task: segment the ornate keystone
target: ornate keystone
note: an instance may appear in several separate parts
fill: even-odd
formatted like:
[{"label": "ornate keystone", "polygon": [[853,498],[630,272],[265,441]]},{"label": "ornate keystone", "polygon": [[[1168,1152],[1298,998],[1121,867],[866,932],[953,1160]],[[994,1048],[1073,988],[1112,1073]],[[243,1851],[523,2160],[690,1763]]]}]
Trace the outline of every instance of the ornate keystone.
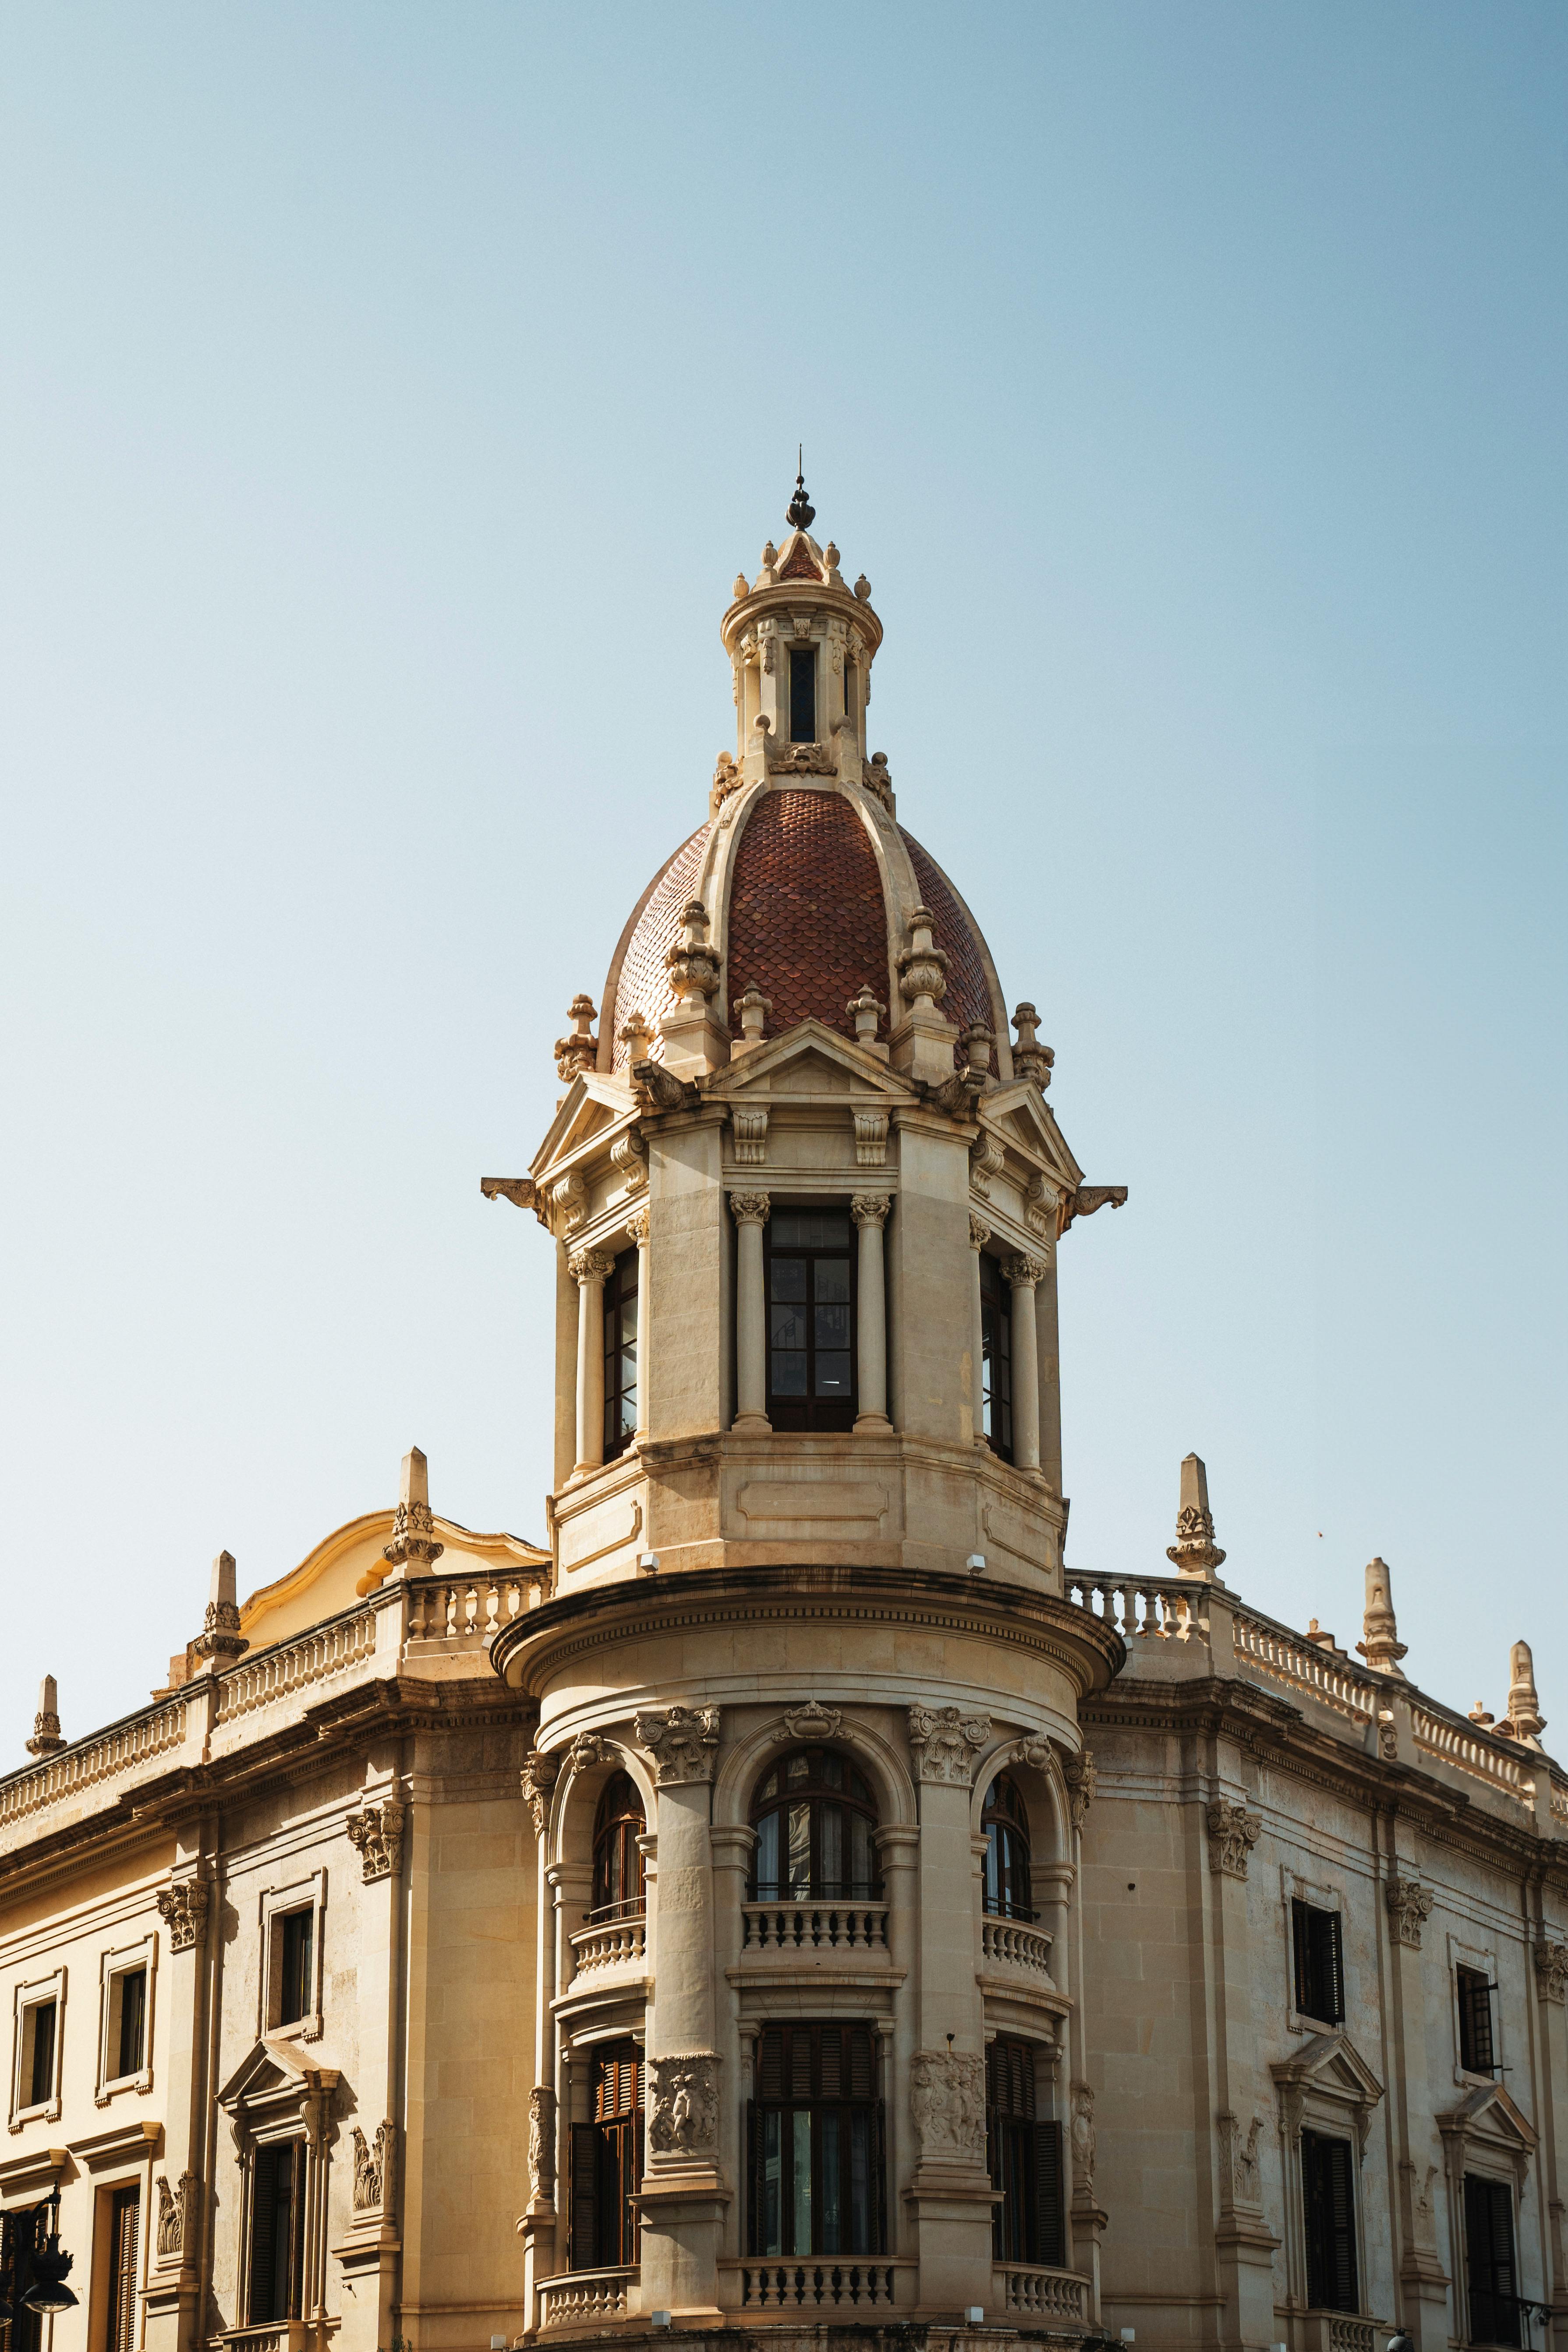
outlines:
[{"label": "ornate keystone", "polygon": [[215,1672],[234,1662],[251,1645],[239,1633],[240,1617],[237,1601],[237,1574],[234,1558],[226,1551],[220,1553],[213,1563],[209,1601],[206,1608],[203,1631],[190,1645],[196,1655],[211,1660]]},{"label": "ornate keystone", "polygon": [[553,1050],[558,1076],[563,1085],[569,1086],[579,1075],[594,1068],[597,1058],[597,1042],[592,1034],[592,1024],[596,1017],[596,1010],[590,996],[581,992],[573,999],[568,1010],[574,1027],[568,1035],[556,1041]]},{"label": "ornate keystone", "polygon": [[543,1835],[548,1819],[552,1794],[559,1774],[560,1759],[554,1755],[533,1751],[524,1759],[520,1775],[521,1792],[528,1805],[537,1838]]},{"label": "ornate keystone", "polygon": [[802,1705],[786,1711],[775,1731],[775,1738],[793,1743],[825,1741],[837,1737],[843,1717],[841,1709],[824,1706],[814,1699],[809,1699]]},{"label": "ornate keystone", "polygon": [[660,1786],[712,1781],[718,1752],[721,1711],[717,1705],[696,1708],[678,1705],[663,1711],[640,1713],[634,1718],[637,1739],[652,1755],[658,1782]]},{"label": "ornate keystone", "polygon": [[969,1786],[974,1754],[984,1748],[991,1735],[990,1718],[986,1714],[963,1715],[957,1705],[933,1708],[916,1704],[908,1708],[909,1738],[917,1780],[931,1784]]},{"label": "ornate keystone", "polygon": [[738,1164],[762,1165],[766,1161],[766,1141],[770,1113],[766,1107],[735,1108],[731,1111],[731,1124],[734,1140],[734,1156]]},{"label": "ornate keystone", "polygon": [[885,1112],[857,1111],[852,1114],[856,1143],[857,1165],[880,1167],[886,1165],[889,1115]]},{"label": "ornate keystone", "polygon": [[56,1676],[47,1675],[40,1683],[38,1708],[35,1717],[33,1736],[26,1743],[26,1751],[36,1757],[43,1757],[62,1750],[68,1744],[62,1736],[58,1706],[58,1687]]},{"label": "ornate keystone", "polygon": [[1415,1880],[1395,1874],[1390,1877],[1385,1887],[1385,1900],[1390,1920],[1391,1932],[1400,1946],[1418,1949],[1421,1946],[1423,1924],[1430,1915],[1434,1906],[1434,1894]]},{"label": "ornate keystone", "polygon": [[435,1538],[433,1517],[428,1499],[428,1462],[419,1448],[414,1446],[404,1458],[401,1467],[400,1499],[394,1516],[392,1540],[384,1547],[384,1556],[393,1567],[405,1567],[414,1573],[428,1573],[446,1547]]},{"label": "ornate keystone", "polygon": [[650,2057],[647,2061],[649,2099],[648,2142],[655,2154],[666,2156],[696,2156],[716,2153],[718,2137],[720,2058],[712,2053],[700,2053],[682,2055]]},{"label": "ornate keystone", "polygon": [[191,1879],[179,1882],[155,1895],[155,1906],[169,1929],[171,1951],[177,1953],[195,1948],[203,1938],[209,1906],[209,1887],[204,1880]]},{"label": "ornate keystone", "polygon": [[1037,1038],[1038,1015],[1033,1004],[1026,1002],[1018,1003],[1012,1016],[1012,1023],[1018,1034],[1013,1052],[1014,1077],[1030,1082],[1043,1091],[1048,1088],[1055,1057],[1053,1049],[1039,1044]]},{"label": "ornate keystone", "polygon": [[564,1758],[564,1769],[569,1777],[619,1761],[619,1750],[598,1733],[584,1731],[578,1735]]},{"label": "ornate keystone", "polygon": [[1242,1802],[1218,1798],[1208,1804],[1205,1816],[1209,1841],[1209,1864],[1212,1873],[1247,1879],[1249,1853],[1259,1838],[1262,1825],[1262,1815],[1248,1811]]},{"label": "ornate keystone", "polygon": [[980,2053],[918,2051],[911,2060],[910,2099],[920,2163],[960,2160],[978,2165],[984,2163],[985,2147],[984,2060]]},{"label": "ornate keystone", "polygon": [[1363,1616],[1363,1639],[1355,1645],[1371,1669],[1404,1679],[1399,1662],[1407,1653],[1407,1646],[1398,1641],[1396,1621],[1392,1598],[1390,1571],[1380,1556],[1368,1564],[1365,1570],[1365,1601]]},{"label": "ornate keystone", "polygon": [[1194,1453],[1184,1458],[1181,1465],[1180,1494],[1175,1542],[1165,1553],[1180,1574],[1205,1578],[1213,1575],[1227,1555],[1215,1545],[1214,1521],[1209,1509],[1205,1465]]},{"label": "ornate keystone", "polygon": [[401,1856],[401,1838],[407,1810],[401,1801],[390,1798],[348,1816],[344,1825],[347,1835],[361,1855],[363,1883],[369,1884],[395,1874]]}]

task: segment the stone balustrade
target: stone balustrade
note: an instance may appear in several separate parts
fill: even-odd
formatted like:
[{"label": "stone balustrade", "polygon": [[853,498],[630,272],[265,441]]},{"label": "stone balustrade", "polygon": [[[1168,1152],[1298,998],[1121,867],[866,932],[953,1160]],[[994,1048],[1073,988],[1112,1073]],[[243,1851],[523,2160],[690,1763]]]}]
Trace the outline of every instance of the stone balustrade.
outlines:
[{"label": "stone balustrade", "polygon": [[994,2313],[1023,2314],[1037,2317],[1087,2324],[1090,2316],[1090,2283],[1087,2278],[1064,2271],[1043,2267],[1010,2264],[995,2266],[993,2271],[993,2302]]},{"label": "stone balustrade", "polygon": [[639,1975],[645,1971],[647,1961],[647,1922],[645,1915],[598,1924],[573,1933],[570,1938],[574,1955],[574,1984],[582,1978],[627,1969]]},{"label": "stone balustrade", "polygon": [[884,1901],[866,1902],[807,1901],[746,1902],[742,1906],[742,1950],[775,1952],[797,1949],[887,1953],[889,1905]]},{"label": "stone balustrade", "polygon": [[1069,1573],[1066,1580],[1067,1599],[1111,1625],[1129,1641],[1148,1639],[1185,1641],[1206,1636],[1205,1588],[1180,1579],[1131,1580]]},{"label": "stone balustrade", "polygon": [[245,2326],[225,2331],[217,2340],[235,2352],[301,2352],[317,2331],[310,2323],[300,2320],[286,2320]]},{"label": "stone balustrade", "polygon": [[538,2291],[541,2331],[626,2317],[639,2277],[638,2266],[578,2271],[539,2283]]},{"label": "stone balustrade", "polygon": [[186,1701],[181,1696],[132,1717],[0,1781],[0,1831],[54,1803],[159,1757],[183,1745],[186,1736]]},{"label": "stone balustrade", "polygon": [[409,1643],[437,1642],[461,1649],[479,1650],[503,1628],[511,1624],[529,1604],[530,1584],[516,1576],[471,1579],[431,1577],[407,1580],[408,1612],[407,1633]]},{"label": "stone balustrade", "polygon": [[989,1969],[1017,1969],[1050,1981],[1050,1957],[1053,1940],[1052,1934],[1028,1923],[986,1915],[982,1918],[982,1949],[984,1965]]},{"label": "stone balustrade", "polygon": [[1526,1805],[1533,1806],[1535,1790],[1533,1776],[1519,1755],[1499,1747],[1473,1728],[1439,1716],[1422,1705],[1411,1705],[1412,1731],[1417,1749],[1443,1760]]},{"label": "stone balustrade", "polygon": [[374,1655],[377,1638],[377,1612],[364,1607],[328,1621],[296,1639],[254,1654],[219,1678],[216,1718],[220,1727],[309,1685],[340,1674]]},{"label": "stone balustrade", "polygon": [[914,2265],[869,2260],[839,2262],[816,2258],[803,2261],[753,2262],[721,2265],[721,2284],[739,2284],[738,2307],[747,2311],[817,2309],[889,2308],[896,2305],[895,2280],[900,2269],[913,2273]]},{"label": "stone balustrade", "polygon": [[1321,1645],[1239,1610],[1234,1612],[1234,1644],[1238,1662],[1245,1660],[1268,1679],[1296,1692],[1307,1692],[1361,1727],[1375,1719],[1380,1706],[1379,1687]]}]

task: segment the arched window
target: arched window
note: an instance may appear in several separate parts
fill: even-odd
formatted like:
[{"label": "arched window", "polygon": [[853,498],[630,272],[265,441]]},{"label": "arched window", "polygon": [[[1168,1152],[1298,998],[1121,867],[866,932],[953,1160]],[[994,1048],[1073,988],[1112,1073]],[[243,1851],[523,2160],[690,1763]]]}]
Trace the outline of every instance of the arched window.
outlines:
[{"label": "arched window", "polygon": [[623,1771],[613,1774],[601,1795],[595,1826],[592,1920],[598,1923],[641,1916],[646,1908],[646,1862],[638,1841],[646,1832],[646,1817],[640,1794],[629,1776]]},{"label": "arched window", "polygon": [[1027,1813],[1021,1792],[1013,1780],[1003,1774],[993,1780],[986,1793],[983,1815],[983,1827],[986,1843],[984,1903],[987,1915],[1033,1921]]},{"label": "arched window", "polygon": [[870,1787],[853,1764],[834,1749],[809,1746],[794,1750],[773,1766],[757,1786],[751,1812],[758,1834],[753,1861],[752,1897],[764,1902],[788,1897],[866,1900],[880,1895],[874,1834],[878,1821]]}]

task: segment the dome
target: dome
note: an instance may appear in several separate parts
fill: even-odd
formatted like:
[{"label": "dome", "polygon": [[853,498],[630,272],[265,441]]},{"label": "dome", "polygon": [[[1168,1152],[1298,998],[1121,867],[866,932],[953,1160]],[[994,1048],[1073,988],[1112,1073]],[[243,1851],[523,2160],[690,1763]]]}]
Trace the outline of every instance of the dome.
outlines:
[{"label": "dome", "polygon": [[604,1066],[624,1070],[629,1051],[623,1031],[634,1013],[655,1034],[647,1050],[655,1060],[663,1057],[658,1024],[678,1001],[666,960],[680,936],[685,908],[701,898],[722,961],[720,1011],[752,987],[770,1002],[763,1036],[779,1035],[808,1018],[853,1038],[848,1002],[867,987],[883,1006],[897,1006],[897,956],[907,942],[909,913],[919,903],[930,909],[934,943],[947,955],[947,984],[940,1010],[960,1033],[974,1025],[990,1030],[1005,1053],[1007,1024],[988,950],[958,892],[928,850],[894,822],[875,789],[802,779],[746,789],[738,810],[725,809],[688,838],[661,866],[634,911],[606,979],[600,1031]]}]

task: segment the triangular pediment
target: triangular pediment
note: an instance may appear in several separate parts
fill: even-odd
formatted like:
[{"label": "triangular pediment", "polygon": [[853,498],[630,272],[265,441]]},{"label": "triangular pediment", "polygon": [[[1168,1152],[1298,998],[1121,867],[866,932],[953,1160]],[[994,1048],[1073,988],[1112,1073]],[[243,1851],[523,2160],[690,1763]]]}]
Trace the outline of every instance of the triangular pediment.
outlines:
[{"label": "triangular pediment", "polygon": [[1538,2135],[1500,2081],[1478,2084],[1449,2111],[1436,2117],[1440,2130],[1449,2136],[1458,2135],[1490,2143],[1514,2155],[1529,2155],[1538,2145]]},{"label": "triangular pediment", "polygon": [[217,2095],[217,2104],[226,2110],[320,2086],[323,2081],[336,2083],[339,2070],[325,2063],[321,2053],[314,2044],[309,2049],[285,2036],[264,2036],[255,2043]]},{"label": "triangular pediment", "polygon": [[995,1087],[983,1097],[978,1108],[981,1121],[1037,1164],[1047,1168],[1066,1192],[1075,1191],[1082,1175],[1038,1089],[1030,1082],[1018,1081]]},{"label": "triangular pediment", "polygon": [[1274,2063],[1270,2071],[1280,2085],[1337,2097],[1363,2108],[1377,2104],[1384,2095],[1384,2085],[1346,2032],[1338,2032],[1311,2035],[1289,2060]]},{"label": "triangular pediment", "polygon": [[618,1122],[629,1121],[638,1108],[628,1085],[605,1072],[579,1073],[568,1088],[529,1169],[537,1180],[544,1171],[556,1168]]},{"label": "triangular pediment", "polygon": [[794,1092],[877,1093],[905,1102],[912,1098],[912,1089],[879,1057],[815,1020],[808,1020],[733,1060],[712,1080],[710,1094],[728,1100],[756,1087],[777,1098]]}]

